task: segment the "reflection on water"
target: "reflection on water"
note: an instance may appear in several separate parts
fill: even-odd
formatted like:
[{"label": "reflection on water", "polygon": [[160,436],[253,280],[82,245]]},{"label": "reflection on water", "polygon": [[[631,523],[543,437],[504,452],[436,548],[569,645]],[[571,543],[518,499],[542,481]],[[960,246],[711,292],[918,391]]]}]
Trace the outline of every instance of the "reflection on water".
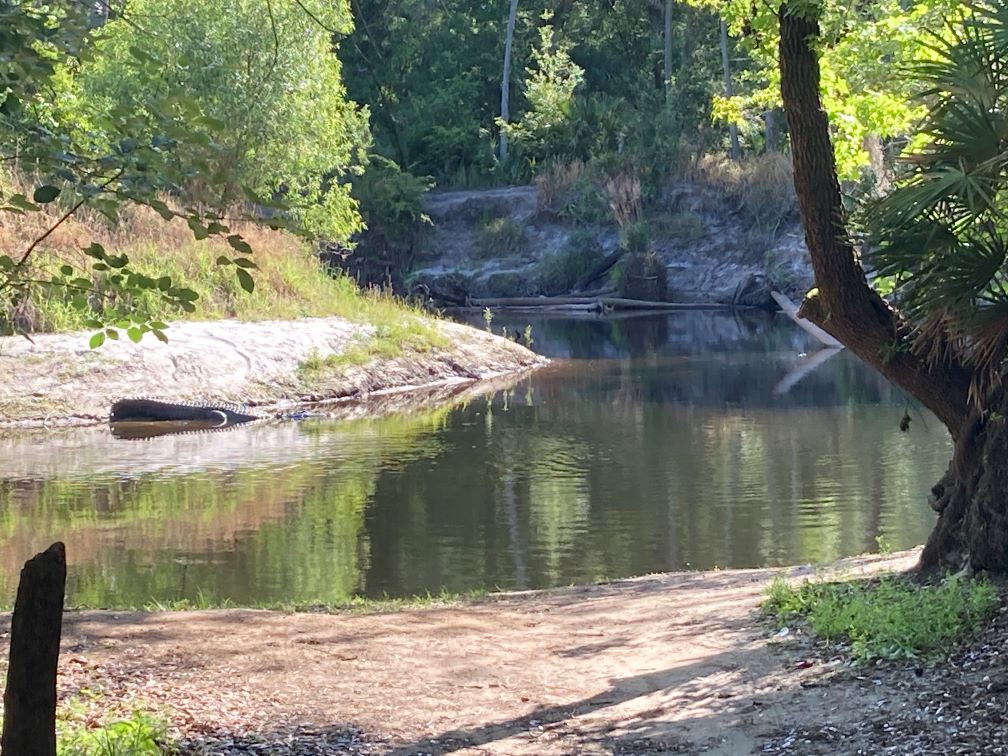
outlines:
[{"label": "reflection on water", "polygon": [[[791,323],[713,313],[678,313],[659,317],[532,320],[536,349],[561,359],[506,391],[429,410],[370,420],[289,422],[137,441],[113,438],[105,428],[0,437],[0,557],[9,597],[21,562],[56,538],[65,540],[71,565],[68,604],[133,605],[183,598],[230,599],[238,603],[336,601],[354,593],[400,595],[481,587],[529,588],[688,567],[751,566],[827,560],[876,548],[876,535],[900,549],[923,541],[934,519],[923,498],[951,454],[946,434],[933,417],[917,414],[907,435],[897,429],[906,398],[845,352],[830,358],[804,377],[792,372],[812,345]],[[520,331],[528,320],[496,317],[493,327]]]}]

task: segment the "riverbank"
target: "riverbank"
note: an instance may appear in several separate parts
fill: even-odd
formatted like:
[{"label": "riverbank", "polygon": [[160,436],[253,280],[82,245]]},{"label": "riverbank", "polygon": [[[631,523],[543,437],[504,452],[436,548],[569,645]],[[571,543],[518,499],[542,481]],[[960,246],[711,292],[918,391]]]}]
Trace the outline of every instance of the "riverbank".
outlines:
[{"label": "riverbank", "polygon": [[98,350],[89,349],[87,333],[53,334],[0,338],[0,426],[81,425],[105,421],[111,402],[123,397],[150,396],[175,401],[207,400],[240,403],[265,416],[306,406],[325,414],[385,395],[462,384],[527,370],[546,364],[546,360],[520,345],[473,328],[403,312],[403,324],[374,325],[339,317],[253,322],[229,320],[183,322],[170,325],[167,345],[149,336],[138,344],[126,340],[108,341]]},{"label": "riverbank", "polygon": [[[999,681],[995,655],[975,652],[991,639],[981,638],[949,662],[848,667],[839,653],[803,642],[780,644],[758,618],[757,607],[773,577],[803,578],[826,574],[869,575],[911,568],[919,551],[860,557],[831,566],[664,574],[582,587],[499,595],[468,602],[375,613],[286,613],[240,609],[159,613],[67,612],[59,687],[61,697],[92,690],[96,715],[121,707],[164,707],[186,753],[396,753],[528,754],[677,753],[906,753],[923,744],[931,752],[988,752],[960,719],[964,711],[987,722],[987,709],[970,704],[968,693]],[[1003,729],[993,725],[978,734],[996,745]],[[1006,633],[1003,611],[984,635]]]}]

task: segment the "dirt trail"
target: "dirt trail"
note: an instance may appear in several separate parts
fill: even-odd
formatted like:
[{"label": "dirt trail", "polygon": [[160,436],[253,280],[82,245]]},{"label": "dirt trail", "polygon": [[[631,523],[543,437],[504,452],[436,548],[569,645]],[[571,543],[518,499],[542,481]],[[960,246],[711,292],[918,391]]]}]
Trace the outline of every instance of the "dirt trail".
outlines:
[{"label": "dirt trail", "polygon": [[[753,614],[770,579],[776,575],[809,576],[812,567],[658,575],[588,587],[508,595],[468,604],[375,614],[294,614],[247,610],[223,610],[174,613],[71,612],[65,620],[62,694],[82,685],[103,687],[111,698],[167,703],[173,708],[176,728],[194,743],[220,743],[223,734],[252,730],[279,741],[296,725],[317,732],[355,727],[379,744],[375,752],[490,754],[696,753],[741,754],[762,751],[800,728],[833,723],[848,738],[843,753],[855,753],[857,726],[877,697],[871,689],[815,687],[826,668],[820,661],[801,669],[767,644],[765,631],[754,624]],[[885,558],[863,556],[838,567],[849,574],[909,568],[917,557],[913,552]],[[296,753],[345,752],[307,749]],[[810,746],[797,752],[821,752]]]},{"label": "dirt trail", "polygon": [[107,342],[100,350],[89,350],[86,334],[38,335],[29,340],[19,337],[0,338],[0,425],[104,421],[113,400],[131,396],[151,396],[179,400],[206,399],[231,401],[260,408],[265,413],[309,402],[332,399],[361,399],[377,392],[470,381],[512,373],[544,364],[545,360],[518,345],[485,332],[441,320],[434,325],[448,337],[449,347],[407,354],[306,379],[297,369],[311,354],[321,358],[339,354],[369,335],[372,327],[337,318],[308,318],[295,321],[240,322],[236,321],[183,322],[170,326],[170,343],[164,344],[149,336],[137,345],[125,339]]}]

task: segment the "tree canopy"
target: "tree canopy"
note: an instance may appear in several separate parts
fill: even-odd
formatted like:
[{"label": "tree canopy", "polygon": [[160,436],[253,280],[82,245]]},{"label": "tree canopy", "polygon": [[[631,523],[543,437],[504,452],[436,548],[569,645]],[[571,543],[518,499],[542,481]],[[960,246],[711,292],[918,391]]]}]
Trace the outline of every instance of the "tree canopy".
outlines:
[{"label": "tree canopy", "polygon": [[[0,6],[0,40],[6,53],[0,65],[0,154],[9,168],[37,178],[30,196],[14,188],[4,192],[2,211],[21,214],[37,212],[44,206],[58,207],[56,224],[17,255],[0,255],[0,295],[17,298],[33,287],[54,287],[68,293],[73,307],[93,312],[92,326],[111,336],[124,327],[133,338],[151,330],[163,337],[163,326],[130,304],[150,290],[182,310],[191,309],[195,294],[181,282],[133,268],[127,256],[110,254],[95,242],[84,250],[90,261],[83,267],[66,263],[51,275],[33,268],[34,255],[45,248],[49,233],[83,207],[93,208],[114,224],[123,205],[147,205],[167,220],[183,218],[197,240],[214,234],[226,238],[234,254],[218,258],[219,265],[232,266],[243,288],[254,288],[252,249],[228,224],[236,217],[344,240],[360,227],[360,218],[344,178],[360,164],[368,142],[367,115],[346,98],[333,36],[349,31],[350,13],[343,2],[228,0],[223,7],[181,0],[129,3],[106,23],[87,6],[75,3],[43,5],[20,0]],[[115,307],[92,307],[99,278],[102,291],[119,291]]]}]

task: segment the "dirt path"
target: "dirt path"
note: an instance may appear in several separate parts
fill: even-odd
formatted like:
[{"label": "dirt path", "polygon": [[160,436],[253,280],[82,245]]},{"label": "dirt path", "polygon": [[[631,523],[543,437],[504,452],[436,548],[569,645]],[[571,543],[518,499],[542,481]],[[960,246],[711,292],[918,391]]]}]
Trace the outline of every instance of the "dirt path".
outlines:
[{"label": "dirt path", "polygon": [[[786,570],[747,570],[651,576],[603,585],[505,596],[468,604],[375,614],[286,614],[245,609],[171,613],[73,612],[66,617],[60,689],[63,696],[81,687],[104,688],[108,699],[169,704],[177,731],[188,739],[192,753],[237,753],[220,745],[248,732],[258,732],[268,743],[297,743],[291,728],[298,728],[317,745],[272,753],[397,753],[519,754],[829,752],[854,753],[860,723],[879,697],[872,685],[816,687],[830,666],[818,659],[799,666],[769,645],[753,614],[770,579],[776,575],[809,576],[811,567]],[[885,558],[865,557],[841,563],[839,569],[851,573],[909,568],[917,557],[913,552]],[[788,739],[812,726],[844,734],[845,748],[821,743],[789,751]]]},{"label": "dirt path", "polygon": [[378,392],[468,382],[532,368],[546,361],[519,345],[481,331],[445,321],[434,324],[447,336],[448,348],[405,353],[401,356],[305,377],[298,368],[307,358],[339,355],[368,335],[370,327],[337,318],[310,318],[294,321],[239,322],[235,321],[188,322],[172,324],[168,345],[147,336],[139,345],[124,339],[108,342],[99,350],[88,349],[87,334],[36,335],[32,341],[19,337],[0,338],[0,425],[77,424],[104,420],[114,399],[133,396],[151,396],[177,400],[210,399],[247,404],[267,414],[301,404],[329,400],[360,400]]}]

